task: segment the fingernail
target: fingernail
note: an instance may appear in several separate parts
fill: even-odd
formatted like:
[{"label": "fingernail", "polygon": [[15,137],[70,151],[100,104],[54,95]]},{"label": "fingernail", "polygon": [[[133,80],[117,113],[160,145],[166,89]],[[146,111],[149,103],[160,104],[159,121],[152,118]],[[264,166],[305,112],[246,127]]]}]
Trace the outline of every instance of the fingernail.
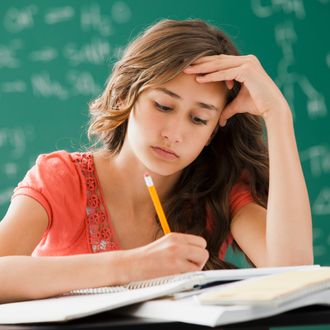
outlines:
[{"label": "fingernail", "polygon": [[234,83],[233,80],[228,80],[227,82],[226,80],[226,85],[229,90],[230,90],[234,87]]},{"label": "fingernail", "polygon": [[221,120],[220,124],[223,128],[225,126],[227,121],[225,120]]}]

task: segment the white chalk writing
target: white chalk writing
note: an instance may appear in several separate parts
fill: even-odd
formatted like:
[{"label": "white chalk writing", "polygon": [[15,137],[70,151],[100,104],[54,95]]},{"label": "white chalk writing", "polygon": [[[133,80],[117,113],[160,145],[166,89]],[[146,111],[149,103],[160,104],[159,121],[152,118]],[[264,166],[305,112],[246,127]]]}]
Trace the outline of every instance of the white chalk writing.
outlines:
[{"label": "white chalk writing", "polygon": [[114,33],[113,32],[113,28],[112,23],[109,18],[108,15],[103,15],[102,16],[100,7],[97,4],[93,4],[87,7],[83,7],[81,11],[81,26],[83,31],[87,31],[92,30],[98,31],[102,36],[109,36]]},{"label": "white chalk writing", "polygon": [[118,1],[113,4],[111,12],[111,15],[114,21],[121,24],[126,23],[131,19],[132,13],[129,7],[125,2],[121,1]]},{"label": "white chalk writing", "polygon": [[0,205],[2,205],[6,203],[8,203],[8,202],[10,199],[13,193],[14,187],[10,187],[6,188],[2,190],[0,190]]},{"label": "white chalk writing", "polygon": [[277,24],[275,28],[275,35],[276,41],[283,54],[283,56],[278,65],[278,75],[276,79],[276,83],[283,91],[294,113],[295,87],[297,85],[307,98],[307,109],[309,117],[313,119],[320,117],[325,117],[327,114],[327,109],[323,95],[319,93],[306,76],[291,70],[295,62],[293,43],[297,42],[297,37],[293,23],[290,20],[283,23]]},{"label": "white chalk writing", "polygon": [[265,4],[265,1],[259,0],[253,0],[251,4],[252,4],[252,9],[256,16],[264,18],[272,15],[276,13],[281,11],[285,14],[289,14],[293,13],[296,17],[301,19],[305,18],[305,9],[304,5],[303,0],[272,0],[268,1],[268,4]]},{"label": "white chalk writing", "polygon": [[22,46],[22,42],[18,39],[11,41],[9,45],[1,45],[0,43],[0,68],[4,67],[7,68],[17,68],[20,66],[20,62],[17,57],[17,50],[19,50]]},{"label": "white chalk writing", "polygon": [[47,72],[43,72],[41,73],[32,75],[31,80],[32,88],[34,95],[38,96],[51,97],[56,97],[63,100],[68,98],[69,94],[68,92],[62,85],[59,81],[53,80],[50,77],[49,73]]},{"label": "white chalk writing", "polygon": [[71,83],[73,87],[73,94],[78,95],[83,95],[94,96],[98,95],[101,91],[101,85],[97,84],[90,72],[85,72],[87,71],[82,72],[74,71],[73,70],[68,72],[68,79]]},{"label": "white chalk writing", "polygon": [[6,152],[7,156],[9,156],[13,159],[17,159],[23,156],[26,151],[27,142],[28,144],[33,140],[34,136],[34,129],[30,126],[25,127],[3,128],[0,128],[0,148],[2,152]]},{"label": "white chalk writing", "polygon": [[330,186],[329,188],[325,188],[320,191],[317,197],[312,206],[312,210],[315,215],[322,215],[320,216],[330,215]]},{"label": "white chalk writing", "polygon": [[300,158],[302,162],[308,162],[309,164],[311,173],[313,177],[318,177],[322,175],[323,174],[329,174],[330,172],[330,151],[328,146],[324,145],[317,145],[309,148],[300,152]]},{"label": "white chalk writing", "polygon": [[27,87],[25,82],[20,80],[16,80],[18,81],[14,81],[6,82],[2,83],[1,87],[1,91],[4,93],[22,93],[26,91]]},{"label": "white chalk writing", "polygon": [[46,14],[44,19],[47,24],[54,24],[69,20],[74,17],[75,13],[73,8],[69,6],[64,6],[66,7],[55,8],[51,8]]},{"label": "white chalk writing", "polygon": [[33,61],[39,61],[48,62],[53,60],[58,57],[58,52],[56,49],[52,48],[43,48],[45,49],[36,50],[30,53],[30,59]]},{"label": "white chalk writing", "polygon": [[32,28],[34,25],[34,17],[38,11],[38,9],[36,5],[29,5],[28,7],[20,9],[14,7],[9,9],[5,14],[3,23],[5,27],[9,32],[16,33],[28,28]]},{"label": "white chalk writing", "polygon": [[71,64],[75,66],[85,62],[93,64],[104,64],[106,60],[110,54],[110,44],[105,40],[99,38],[95,38],[89,43],[85,44],[79,48],[76,44],[72,43],[67,44],[64,48],[64,55],[71,63]]}]

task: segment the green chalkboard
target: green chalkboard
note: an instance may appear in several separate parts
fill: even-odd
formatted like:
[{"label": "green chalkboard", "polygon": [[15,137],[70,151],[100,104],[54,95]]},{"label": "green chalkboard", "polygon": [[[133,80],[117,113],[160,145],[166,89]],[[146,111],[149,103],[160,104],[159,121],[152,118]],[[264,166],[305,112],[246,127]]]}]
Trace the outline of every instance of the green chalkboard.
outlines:
[{"label": "green chalkboard", "polygon": [[58,149],[77,150],[82,144],[86,144],[87,105],[102,89],[113,62],[119,57],[125,44],[144,28],[161,18],[202,18],[222,28],[234,39],[242,53],[257,55],[266,69],[285,94],[292,108],[299,150],[309,191],[313,214],[314,232],[315,262],[330,265],[330,162],[329,133],[330,117],[329,113],[330,101],[330,50],[328,29],[330,16],[330,2],[326,0],[276,0],[163,0],[59,0],[55,1],[47,0],[1,0],[0,5],[0,208],[0,219],[5,214],[13,189],[36,159],[36,155]]}]

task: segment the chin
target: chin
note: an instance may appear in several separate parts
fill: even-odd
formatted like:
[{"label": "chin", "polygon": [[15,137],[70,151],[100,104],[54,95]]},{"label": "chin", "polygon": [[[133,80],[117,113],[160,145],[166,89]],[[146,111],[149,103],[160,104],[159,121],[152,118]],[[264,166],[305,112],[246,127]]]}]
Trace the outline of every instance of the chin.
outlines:
[{"label": "chin", "polygon": [[146,168],[147,172],[148,170],[152,176],[152,174],[163,176],[170,176],[182,171],[182,168],[177,166],[173,166],[173,164],[169,165],[170,164],[156,164],[148,162],[145,162],[144,164]]},{"label": "chin", "polygon": [[151,175],[153,174],[161,176],[170,176],[179,172],[178,170],[160,169],[162,168],[151,168],[147,167],[147,169],[150,173]]}]

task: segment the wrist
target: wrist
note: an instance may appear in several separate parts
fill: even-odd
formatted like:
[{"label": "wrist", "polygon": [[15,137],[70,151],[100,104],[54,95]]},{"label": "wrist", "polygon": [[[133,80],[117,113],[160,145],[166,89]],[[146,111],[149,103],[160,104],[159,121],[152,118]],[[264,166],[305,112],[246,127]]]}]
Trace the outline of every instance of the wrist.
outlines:
[{"label": "wrist", "polygon": [[104,270],[104,276],[107,282],[106,286],[107,285],[123,285],[128,283],[132,281],[131,275],[131,271],[130,267],[132,258],[131,254],[128,249],[128,251],[113,251],[102,253],[104,257],[103,261],[103,265],[105,265]]},{"label": "wrist", "polygon": [[287,123],[291,123],[293,122],[292,113],[289,107],[284,105],[285,106],[279,107],[275,110],[271,111],[267,111],[263,116],[263,119],[265,123],[266,127],[279,124],[281,125]]}]

